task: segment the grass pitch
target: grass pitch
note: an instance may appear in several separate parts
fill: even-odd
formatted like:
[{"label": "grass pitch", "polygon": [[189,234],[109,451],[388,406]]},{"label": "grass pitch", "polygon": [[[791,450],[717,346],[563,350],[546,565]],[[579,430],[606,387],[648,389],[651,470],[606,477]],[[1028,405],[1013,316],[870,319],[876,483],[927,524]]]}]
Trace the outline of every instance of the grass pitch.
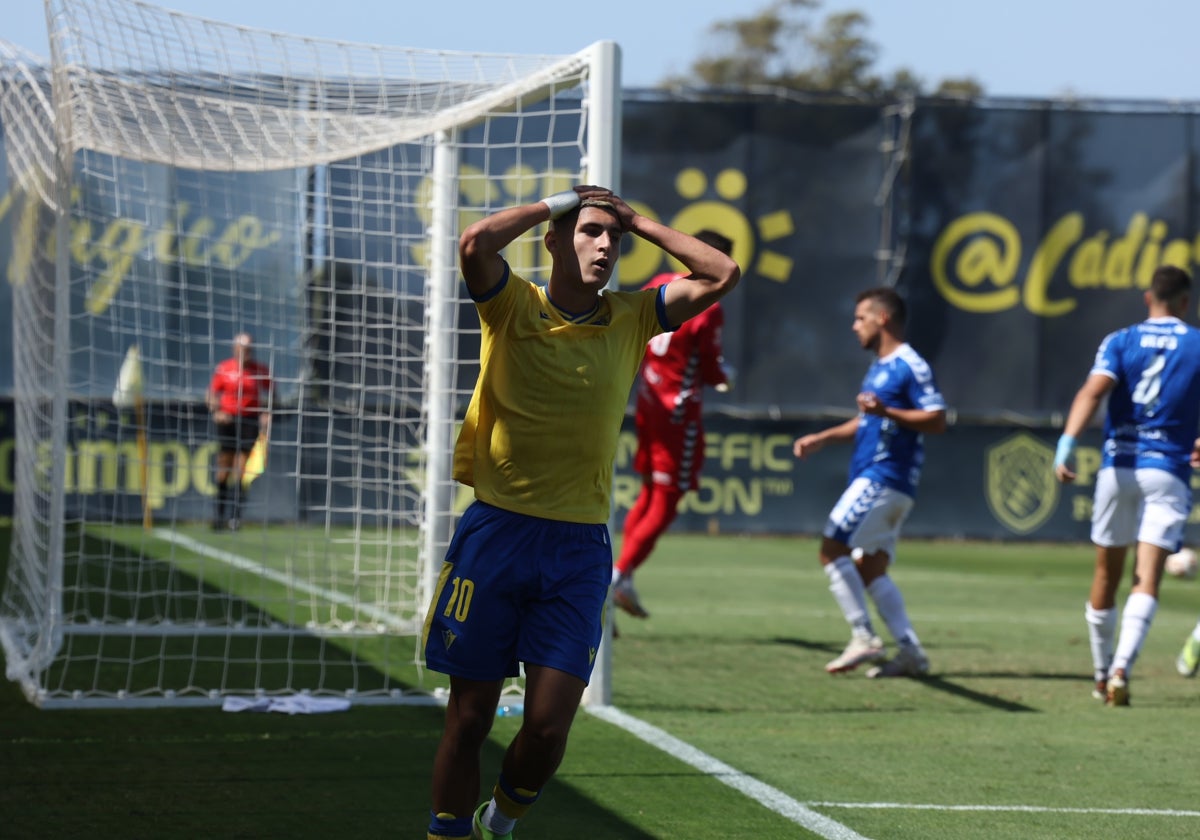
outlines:
[{"label": "grass pitch", "polygon": [[[830,677],[822,665],[842,648],[848,635],[817,563],[815,540],[667,534],[636,580],[651,617],[643,622],[621,615],[613,656],[614,716],[580,713],[562,769],[516,834],[522,840],[603,840],[838,837],[843,838],[1186,838],[1200,836],[1200,812],[1192,802],[1200,683],[1177,676],[1172,659],[1200,613],[1200,583],[1166,579],[1158,615],[1131,682],[1133,707],[1110,710],[1091,698],[1090,661],[1083,612],[1093,560],[1090,546],[903,541],[894,574],[934,666],[930,679],[871,681],[859,673]],[[438,708],[363,706],[342,714],[303,716],[228,714],[213,709],[38,711],[7,681],[0,686],[0,799],[4,837],[423,837],[428,805],[428,774],[442,719]],[[519,719],[500,718],[485,757],[485,779],[491,779]]]}]

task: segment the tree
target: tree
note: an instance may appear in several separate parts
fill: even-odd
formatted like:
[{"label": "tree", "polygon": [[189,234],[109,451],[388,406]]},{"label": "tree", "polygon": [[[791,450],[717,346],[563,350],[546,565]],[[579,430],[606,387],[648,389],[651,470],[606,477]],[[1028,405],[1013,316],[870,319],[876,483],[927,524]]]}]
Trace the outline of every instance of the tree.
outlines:
[{"label": "tree", "polygon": [[[778,0],[752,17],[720,21],[712,25],[710,32],[721,46],[715,51],[715,57],[698,59],[691,69],[702,83],[712,86],[746,86],[781,83],[787,77],[794,62],[787,52],[805,43],[809,33],[809,23],[802,18],[794,19],[787,13],[792,10],[807,12],[816,8],[819,0]],[[684,79],[674,79],[667,82],[688,81]]]},{"label": "tree", "polygon": [[[767,86],[809,91],[834,92],[856,97],[881,98],[923,93],[923,82],[907,68],[899,68],[887,79],[873,72],[880,48],[868,36],[869,18],[859,10],[831,14],[820,21],[814,20],[821,0],[776,0],[750,17],[718,21],[709,30],[717,44],[711,56],[693,62],[692,77],[673,77],[663,81],[664,87],[698,83],[713,87],[744,87]],[[982,94],[982,88],[976,80],[969,78],[941,80],[935,93],[968,98]]]}]

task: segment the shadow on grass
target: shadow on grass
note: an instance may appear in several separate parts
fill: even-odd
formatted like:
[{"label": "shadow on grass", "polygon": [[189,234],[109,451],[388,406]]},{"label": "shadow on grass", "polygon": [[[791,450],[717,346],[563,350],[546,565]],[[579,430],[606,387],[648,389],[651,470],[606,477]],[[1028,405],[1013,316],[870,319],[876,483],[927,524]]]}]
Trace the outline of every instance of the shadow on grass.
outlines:
[{"label": "shadow on grass", "polygon": [[[1003,674],[951,673],[936,673],[923,677],[915,678],[916,682],[933,689],[985,706],[1003,711],[1018,712],[1034,712],[1039,710],[1024,704],[1006,700],[987,693],[976,691],[951,681],[948,677],[986,678],[990,676],[994,678],[1007,677],[1023,679],[1078,679],[1077,675],[1014,673]],[[842,646],[836,643],[816,642],[805,639],[784,637],[777,637],[772,640],[773,644],[784,645],[812,651],[825,652],[836,654],[841,652]]]},{"label": "shadow on grass", "polygon": [[788,646],[810,651],[828,653],[836,655],[841,653],[845,646],[845,640],[838,642],[816,642],[811,640],[791,637],[776,637],[767,642],[768,644]]},{"label": "shadow on grass", "polygon": [[1011,670],[1013,671],[979,671],[941,672],[938,676],[977,679],[1009,679],[1055,681],[1085,683],[1090,685],[1093,681],[1091,675],[1074,672],[1036,672]]},{"label": "shadow on grass", "polygon": [[[309,715],[225,713],[214,707],[131,709],[41,710],[27,702],[16,683],[4,681],[0,687],[0,813],[5,814],[2,835],[7,839],[71,837],[106,838],[205,837],[246,838],[297,837],[424,837],[429,815],[429,778],[445,712],[440,707],[357,705],[345,713]],[[555,780],[522,825],[521,840],[586,836],[600,840],[654,840],[564,782]],[[486,797],[515,727],[510,724],[498,729],[483,751],[483,777]],[[311,656],[317,648],[335,665],[352,659],[333,642],[299,635],[290,637],[296,655]],[[252,604],[195,583],[195,589],[219,608],[253,619],[258,609]],[[183,574],[156,561],[131,556],[114,557],[114,566],[125,565],[144,576]],[[0,527],[0,580],[5,580],[10,532]],[[380,684],[387,678],[360,661],[354,670],[358,678]],[[152,607],[175,611],[181,604],[160,602]],[[162,666],[151,658],[141,665],[155,671]],[[130,602],[132,611],[148,607]]]},{"label": "shadow on grass", "polygon": [[1036,708],[981,692],[970,689],[946,679],[945,675],[934,674],[914,680],[923,685],[966,700],[1001,711],[1016,712],[1038,712]]}]

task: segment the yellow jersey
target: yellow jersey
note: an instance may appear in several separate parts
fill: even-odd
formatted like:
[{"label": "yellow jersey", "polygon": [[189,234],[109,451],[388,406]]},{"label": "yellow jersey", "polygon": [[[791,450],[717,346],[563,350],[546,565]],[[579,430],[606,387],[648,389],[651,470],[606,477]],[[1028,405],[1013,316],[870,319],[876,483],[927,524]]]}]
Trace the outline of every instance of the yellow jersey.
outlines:
[{"label": "yellow jersey", "polygon": [[474,488],[476,499],[509,511],[560,521],[591,524],[606,523],[609,519],[613,460],[628,397],[649,339],[664,331],[658,290],[626,292],[603,290],[593,311],[575,317],[562,313],[549,299],[544,289],[506,270],[506,278],[484,298],[475,301],[481,322],[480,372],[454,451],[454,478]]}]

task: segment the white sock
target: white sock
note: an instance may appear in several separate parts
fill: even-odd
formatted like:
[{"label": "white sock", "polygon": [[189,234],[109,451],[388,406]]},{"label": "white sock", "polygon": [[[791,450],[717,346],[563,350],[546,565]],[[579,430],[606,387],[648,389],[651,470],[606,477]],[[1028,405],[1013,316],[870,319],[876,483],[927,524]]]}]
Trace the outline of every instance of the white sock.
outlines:
[{"label": "white sock", "polygon": [[920,647],[919,641],[909,619],[902,594],[889,575],[884,574],[874,580],[866,589],[896,642],[900,646]]},{"label": "white sock", "polygon": [[1097,610],[1088,601],[1085,608],[1085,613],[1094,668],[1095,679],[1102,680],[1107,678],[1113,659],[1113,650],[1117,619],[1116,607]]},{"label": "white sock", "polygon": [[1192,634],[1192,638],[1199,642],[1200,642],[1200,623],[1199,621],[1193,629]]},{"label": "white sock", "polygon": [[494,797],[489,803],[481,818],[481,824],[495,834],[502,835],[510,833],[518,820],[507,816],[499,809]]},{"label": "white sock", "polygon": [[1157,599],[1145,593],[1131,593],[1128,598],[1122,612],[1120,633],[1110,673],[1122,668],[1128,676],[1147,635],[1157,609]]},{"label": "white sock", "polygon": [[874,630],[867,609],[865,588],[856,566],[850,556],[843,556],[824,566],[824,570],[830,582],[830,590],[854,634],[860,636],[875,636]]}]

